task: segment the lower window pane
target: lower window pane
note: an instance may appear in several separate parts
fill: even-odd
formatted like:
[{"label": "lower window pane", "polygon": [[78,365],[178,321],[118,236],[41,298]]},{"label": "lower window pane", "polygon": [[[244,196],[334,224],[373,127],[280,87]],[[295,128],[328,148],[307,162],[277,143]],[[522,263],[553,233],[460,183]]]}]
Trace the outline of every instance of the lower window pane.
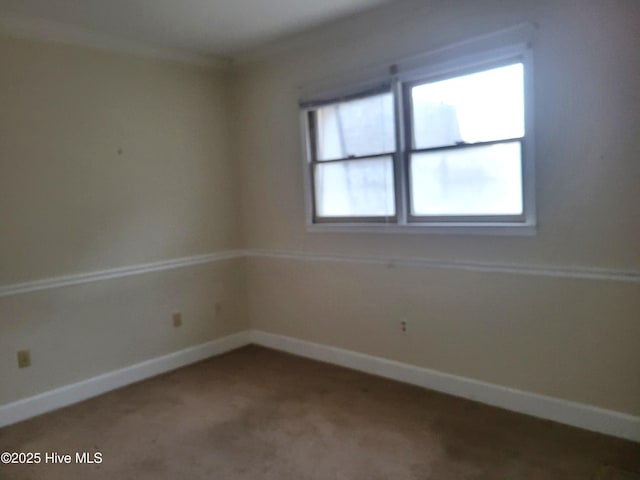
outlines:
[{"label": "lower window pane", "polygon": [[521,158],[521,142],[512,142],[491,145],[413,154],[411,160],[411,208],[414,216],[519,215],[523,213]]},{"label": "lower window pane", "polygon": [[372,159],[345,161],[322,164],[316,164],[314,172],[315,184],[316,215],[320,217],[364,217],[391,216],[395,214],[393,164],[391,156]]}]

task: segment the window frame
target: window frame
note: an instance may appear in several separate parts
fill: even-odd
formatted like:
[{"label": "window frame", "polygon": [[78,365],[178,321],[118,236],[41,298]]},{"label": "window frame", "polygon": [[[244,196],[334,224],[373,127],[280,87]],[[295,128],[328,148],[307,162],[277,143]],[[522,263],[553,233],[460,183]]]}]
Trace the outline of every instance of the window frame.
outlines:
[{"label": "window frame", "polygon": [[[393,66],[394,73],[380,80],[336,90],[319,100],[304,102],[300,104],[304,165],[304,181],[307,231],[387,233],[428,233],[494,235],[535,235],[536,231],[533,88],[533,65],[532,50],[529,44],[518,44],[453,58],[438,62],[423,62],[419,67],[400,68]],[[394,99],[394,120],[396,135],[396,152],[362,157],[390,156],[393,163],[395,208],[395,215],[386,217],[323,217],[316,215],[316,200],[314,164],[328,162],[315,160],[315,128],[312,124],[313,111],[321,106],[384,93],[389,87]],[[524,89],[524,137],[422,149],[413,149],[413,122],[410,90],[414,86],[522,62]],[[520,142],[523,210],[521,215],[417,216],[411,214],[411,153],[448,149],[457,149],[512,142]],[[336,161],[356,160],[361,157],[341,159]]]},{"label": "window frame", "polygon": [[316,206],[317,200],[316,195],[315,170],[317,165],[323,165],[366,160],[386,157],[390,157],[393,171],[397,160],[398,149],[397,140],[397,123],[394,117],[394,133],[396,145],[395,151],[364,155],[352,155],[345,157],[322,160],[317,159],[317,147],[318,131],[316,127],[316,110],[323,106],[385,94],[392,93],[392,98],[395,102],[391,84],[368,89],[358,94],[344,96],[339,101],[318,102],[311,108],[306,108],[306,127],[308,139],[308,164],[310,181],[312,209],[312,220],[314,224],[338,224],[363,223],[368,224],[389,223],[398,224],[397,197],[395,193],[395,184],[396,176],[394,170],[394,215],[368,216],[318,216]]}]

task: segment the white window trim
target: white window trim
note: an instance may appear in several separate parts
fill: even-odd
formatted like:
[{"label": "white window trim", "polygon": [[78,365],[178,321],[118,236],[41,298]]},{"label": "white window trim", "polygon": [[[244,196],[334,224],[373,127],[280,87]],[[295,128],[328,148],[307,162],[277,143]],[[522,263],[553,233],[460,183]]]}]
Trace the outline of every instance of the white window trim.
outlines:
[{"label": "white window trim", "polygon": [[400,63],[394,66],[395,74],[354,84],[313,97],[304,103],[313,103],[314,99],[319,100],[351,95],[373,85],[391,81],[396,103],[397,146],[403,157],[407,155],[404,134],[401,130],[404,125],[403,101],[401,91],[403,83],[419,80],[428,81],[430,77],[455,74],[462,71],[516,59],[522,61],[524,68],[525,135],[523,139],[522,171],[523,179],[523,221],[511,222],[409,222],[407,212],[407,182],[406,161],[393,160],[396,177],[396,195],[401,201],[397,202],[396,221],[389,223],[380,222],[370,223],[359,221],[334,223],[314,222],[313,201],[314,189],[310,172],[311,157],[308,118],[307,112],[314,107],[300,109],[301,136],[303,149],[303,159],[306,229],[310,232],[345,233],[446,234],[481,235],[534,236],[537,230],[535,195],[535,133],[533,87],[533,55],[530,43],[516,43],[511,45],[448,58],[417,61],[413,59],[404,64]]}]

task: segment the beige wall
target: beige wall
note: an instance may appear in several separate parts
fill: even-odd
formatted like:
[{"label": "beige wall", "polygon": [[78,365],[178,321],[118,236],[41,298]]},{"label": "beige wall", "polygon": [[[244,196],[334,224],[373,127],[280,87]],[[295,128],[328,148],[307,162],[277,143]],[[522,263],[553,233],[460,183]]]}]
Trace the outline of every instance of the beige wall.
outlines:
[{"label": "beige wall", "polygon": [[[0,46],[0,286],[58,276],[154,262],[233,248],[239,243],[236,169],[229,155],[227,75],[220,70],[2,36]],[[0,298],[0,404],[5,403],[246,329],[244,260],[236,259]],[[19,370],[16,364],[16,350],[31,349],[33,367]],[[183,328],[173,329],[170,315],[177,310],[183,313]],[[222,311],[216,314],[215,301],[222,301]]]},{"label": "beige wall", "polygon": [[[244,238],[247,247],[345,255],[369,255],[379,257],[425,257],[437,260],[631,270],[640,270],[640,162],[640,114],[639,5],[634,1],[467,1],[407,2],[269,48],[276,57],[255,53],[240,60],[236,73],[234,132],[239,159],[243,161]],[[305,230],[302,162],[297,105],[301,93],[317,83],[329,84],[344,76],[357,77],[357,71],[523,22],[534,22],[539,26],[534,45],[538,232],[535,237],[310,233]],[[486,381],[640,415],[640,284],[632,283],[454,271],[424,268],[385,268],[359,264],[251,258],[248,273],[252,325],[263,330],[350,349]],[[411,322],[408,337],[399,336],[399,321],[404,316]]]},{"label": "beige wall", "polygon": [[[406,255],[455,260],[473,260],[631,269],[640,269],[640,229],[637,222],[640,138],[635,127],[640,123],[640,109],[631,107],[640,103],[640,64],[637,60],[640,7],[636,1],[526,1],[470,1],[400,2],[393,15],[370,15],[369,21],[347,23],[302,39],[303,49],[295,49],[274,59],[241,65],[237,72],[234,129],[239,159],[244,160],[243,184],[245,240],[248,247],[292,249],[380,255]],[[297,103],[301,92],[321,79],[328,83],[333,78],[388,60],[400,58],[527,21],[539,24],[534,50],[537,201],[539,226],[536,238],[507,238],[487,236],[321,234],[305,232],[299,121]]]},{"label": "beige wall", "polygon": [[0,79],[0,258],[0,284],[199,254],[232,247],[237,243],[239,231],[235,206],[234,166],[228,157],[227,84],[224,72],[193,66],[102,52],[96,50],[2,37],[0,41],[1,74]]},{"label": "beige wall", "polygon": [[[0,285],[244,247],[383,258],[414,257],[471,262],[639,270],[640,140],[636,128],[640,120],[640,65],[638,61],[640,6],[635,1],[410,0],[276,44],[239,58],[232,73],[87,49],[2,37],[0,46]],[[0,405],[250,327],[359,351],[472,378],[634,414],[640,414],[640,288],[639,283],[356,263],[250,257],[0,298]],[[300,138],[297,101],[308,86],[356,75],[363,69],[525,21],[540,25],[534,47],[538,229],[536,237],[308,233],[305,229]],[[20,371],[15,366],[15,351],[30,347],[34,366]],[[182,310],[185,323],[182,329],[171,329],[170,314]],[[399,334],[399,320],[408,320],[408,335]],[[215,313],[215,301],[223,300],[223,312]]]},{"label": "beige wall", "polygon": [[[0,405],[128,366],[247,329],[246,290],[243,258],[214,263],[95,282],[0,298]],[[31,349],[32,365],[29,369],[17,369],[16,350],[24,348]],[[183,326],[173,329],[171,316],[176,310],[182,313]],[[222,309],[216,313],[216,301],[221,301]]]},{"label": "beige wall", "polygon": [[[252,327],[256,329],[369,354],[460,376],[638,415],[640,411],[640,355],[638,351],[640,299],[638,284],[414,267],[289,260],[266,258],[250,258],[248,273]],[[400,331],[400,320],[407,321],[407,335]]]}]

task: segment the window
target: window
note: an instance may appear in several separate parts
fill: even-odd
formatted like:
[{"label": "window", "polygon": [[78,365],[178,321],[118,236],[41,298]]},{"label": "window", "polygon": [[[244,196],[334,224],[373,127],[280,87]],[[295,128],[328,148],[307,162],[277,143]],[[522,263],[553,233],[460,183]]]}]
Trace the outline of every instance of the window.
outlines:
[{"label": "window", "polygon": [[390,92],[348,100],[324,106],[310,112],[310,123],[314,136],[312,143],[314,149],[312,162],[315,198],[315,210],[317,219],[337,221],[344,219],[367,219],[374,222],[376,218],[389,219],[395,217],[394,175],[393,171],[396,148],[396,133],[393,96]]},{"label": "window", "polygon": [[302,105],[307,155],[306,162],[309,196],[309,224],[323,228],[337,225],[344,229],[368,227],[387,229],[394,226],[401,230],[433,231],[500,232],[533,227],[535,223],[533,188],[532,128],[529,95],[530,62],[525,48],[514,53],[459,62],[455,68],[432,68],[402,72],[372,88],[356,90],[351,94],[320,101],[308,102]]}]

